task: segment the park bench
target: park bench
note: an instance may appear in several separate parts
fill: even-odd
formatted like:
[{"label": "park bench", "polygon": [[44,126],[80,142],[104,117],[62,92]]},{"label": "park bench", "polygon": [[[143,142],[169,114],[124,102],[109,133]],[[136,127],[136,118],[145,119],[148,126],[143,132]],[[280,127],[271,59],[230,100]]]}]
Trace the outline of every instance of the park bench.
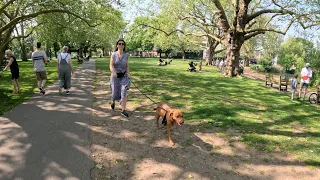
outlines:
[{"label": "park bench", "polygon": [[266,86],[271,85],[269,86],[273,87],[273,84],[277,84],[279,87],[278,86],[279,91],[286,91],[288,90],[289,80],[288,76],[286,75],[282,75],[278,76],[271,74],[266,74],[265,77],[265,84]]}]

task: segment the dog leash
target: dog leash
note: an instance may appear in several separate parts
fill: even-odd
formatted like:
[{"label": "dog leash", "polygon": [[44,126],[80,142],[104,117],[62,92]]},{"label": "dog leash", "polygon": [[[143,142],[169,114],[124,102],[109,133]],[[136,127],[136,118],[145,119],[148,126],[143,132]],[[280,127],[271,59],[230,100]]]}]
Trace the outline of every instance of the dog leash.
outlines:
[{"label": "dog leash", "polygon": [[[130,81],[133,85],[134,87],[138,89],[138,91],[151,101],[155,104],[156,104],[158,103],[153,100],[147,95],[145,94],[147,93],[143,93],[137,86],[133,81],[131,78]],[[159,108],[164,109],[162,110],[166,111],[165,115],[162,121],[162,124],[165,126],[167,123],[167,119],[166,121],[167,112],[169,112],[165,109],[161,107]]]},{"label": "dog leash", "polygon": [[[143,93],[137,86],[131,78],[130,82],[135,86],[136,89],[137,87],[138,91],[151,101],[155,104],[156,104],[158,103],[153,100],[147,95],[145,94],[147,93]],[[166,111],[163,107],[162,110],[163,108],[166,112],[167,110]]]}]

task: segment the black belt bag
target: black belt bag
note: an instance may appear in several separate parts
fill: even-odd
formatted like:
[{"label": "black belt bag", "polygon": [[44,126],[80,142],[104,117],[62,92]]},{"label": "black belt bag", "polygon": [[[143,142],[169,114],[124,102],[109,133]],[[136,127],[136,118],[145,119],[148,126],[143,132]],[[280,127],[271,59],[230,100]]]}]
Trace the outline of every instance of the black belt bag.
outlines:
[{"label": "black belt bag", "polygon": [[122,73],[115,73],[117,74],[117,78],[121,78],[124,77],[125,73],[126,74],[126,71]]}]

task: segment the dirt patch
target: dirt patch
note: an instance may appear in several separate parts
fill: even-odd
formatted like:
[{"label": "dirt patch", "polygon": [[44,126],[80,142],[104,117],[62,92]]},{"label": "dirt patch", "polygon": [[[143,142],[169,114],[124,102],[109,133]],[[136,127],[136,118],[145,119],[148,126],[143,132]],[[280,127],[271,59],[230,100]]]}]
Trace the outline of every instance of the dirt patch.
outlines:
[{"label": "dirt patch", "polygon": [[[166,137],[164,128],[156,129],[153,108],[155,107],[150,100],[147,99],[132,86],[129,93],[128,111],[130,112],[130,118],[123,118],[120,114],[120,110],[118,106],[114,112],[110,107],[110,96],[108,78],[101,71],[97,71],[96,87],[94,92],[95,100],[93,107],[91,133],[92,141],[91,150],[92,154],[92,158],[97,165],[91,172],[92,179],[96,180],[111,179],[136,179],[143,180],[164,179],[168,180],[185,179],[199,179],[203,180],[216,179],[277,179],[281,180],[304,179],[319,179],[320,175],[319,169],[307,167],[304,163],[295,161],[293,156],[284,157],[276,154],[267,153],[248,148],[243,144],[239,142],[242,134],[235,130],[229,129],[225,132],[226,136],[221,136],[221,130],[217,133],[218,129],[203,130],[197,127],[197,124],[186,124],[182,127],[172,127],[173,133],[172,137],[176,144],[175,146],[170,146]],[[139,98],[141,103],[132,102],[133,97]]]}]

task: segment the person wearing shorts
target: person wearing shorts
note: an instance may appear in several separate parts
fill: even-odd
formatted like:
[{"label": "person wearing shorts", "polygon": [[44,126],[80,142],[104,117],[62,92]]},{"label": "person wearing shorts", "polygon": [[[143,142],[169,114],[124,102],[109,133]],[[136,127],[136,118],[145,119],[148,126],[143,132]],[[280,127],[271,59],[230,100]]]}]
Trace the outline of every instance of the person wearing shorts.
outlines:
[{"label": "person wearing shorts", "polygon": [[305,95],[306,95],[308,86],[310,82],[310,80],[312,77],[312,70],[310,68],[310,63],[306,63],[305,67],[301,70],[301,80],[299,94],[299,98],[301,98],[301,93],[303,88],[304,88],[304,92],[303,99],[304,101]]},{"label": "person wearing shorts", "polygon": [[34,71],[36,75],[37,83],[39,89],[41,94],[45,95],[45,91],[44,89],[47,78],[45,64],[48,60],[48,59],[45,52],[41,50],[41,44],[39,41],[36,45],[36,52],[35,50],[32,54],[32,60],[34,68]]}]

